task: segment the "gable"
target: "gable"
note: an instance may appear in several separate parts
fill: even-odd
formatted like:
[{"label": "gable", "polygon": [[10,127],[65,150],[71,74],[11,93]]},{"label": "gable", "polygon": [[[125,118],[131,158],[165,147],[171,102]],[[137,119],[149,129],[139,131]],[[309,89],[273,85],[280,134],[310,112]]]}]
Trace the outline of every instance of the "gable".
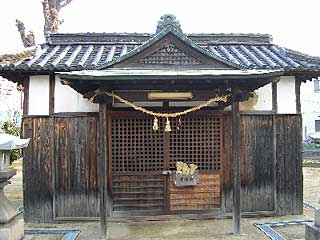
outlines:
[{"label": "gable", "polygon": [[139,63],[144,64],[148,64],[167,65],[188,65],[199,64],[204,63],[204,61],[185,52],[175,45],[176,44],[170,43],[166,43],[163,47],[149,55],[144,56],[143,58],[139,60]]},{"label": "gable", "polygon": [[184,34],[173,27],[167,27],[157,34],[156,34],[148,41],[124,55],[106,64],[101,65],[94,69],[105,69],[111,67],[118,67],[129,68],[136,67],[142,68],[159,67],[176,65],[177,66],[186,66],[191,65],[203,68],[207,67],[213,69],[242,69],[246,67],[223,58],[214,53],[203,48],[191,40]]}]

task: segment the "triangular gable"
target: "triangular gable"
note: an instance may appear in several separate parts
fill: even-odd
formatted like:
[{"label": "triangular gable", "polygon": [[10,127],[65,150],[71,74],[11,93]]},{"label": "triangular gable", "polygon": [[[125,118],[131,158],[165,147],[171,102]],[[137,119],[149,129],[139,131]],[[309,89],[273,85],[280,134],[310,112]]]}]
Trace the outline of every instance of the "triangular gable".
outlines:
[{"label": "triangular gable", "polygon": [[161,47],[155,51],[154,50],[151,54],[147,54],[143,57],[138,60],[139,63],[144,64],[175,65],[186,65],[201,64],[205,63],[205,61],[198,57],[196,57],[178,47],[174,43],[169,41],[167,42],[164,41]]},{"label": "triangular gable", "polygon": [[245,69],[246,67],[227,60],[204,49],[192,41],[183,33],[172,26],[168,26],[148,41],[124,55],[108,63],[96,67],[93,69],[104,69],[115,66],[118,67],[135,67],[142,66],[148,67],[148,65],[179,65],[183,66],[188,65],[198,65],[202,67],[206,66],[215,69]]}]

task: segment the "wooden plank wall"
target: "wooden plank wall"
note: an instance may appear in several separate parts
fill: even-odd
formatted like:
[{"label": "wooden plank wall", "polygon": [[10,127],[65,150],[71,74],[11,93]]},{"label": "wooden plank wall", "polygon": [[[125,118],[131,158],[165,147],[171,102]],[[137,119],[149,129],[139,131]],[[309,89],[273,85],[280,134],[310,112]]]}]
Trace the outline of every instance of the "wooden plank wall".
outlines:
[{"label": "wooden plank wall", "polygon": [[301,115],[278,115],[276,120],[277,134],[277,152],[276,175],[277,183],[276,181],[277,199],[277,215],[298,214],[302,214],[303,208],[303,191],[302,160],[302,119]]},{"label": "wooden plank wall", "polygon": [[31,138],[31,140],[28,147],[23,150],[24,159],[23,162],[24,208],[24,218],[25,222],[53,222],[53,208],[52,204],[53,196],[52,172],[53,167],[52,156],[53,156],[52,141],[50,134],[52,127],[52,123],[48,117],[37,117],[33,118],[23,118],[23,138]]},{"label": "wooden plank wall", "polygon": [[112,180],[113,209],[113,211],[122,211],[126,212],[131,211],[146,211],[150,210],[157,211],[161,211],[165,209],[166,200],[165,191],[164,193],[165,185],[165,176],[158,173],[145,175],[131,174],[114,174]]},{"label": "wooden plank wall", "polygon": [[184,187],[176,187],[173,182],[173,180],[170,176],[170,210],[209,210],[215,208],[220,208],[220,173],[199,173],[199,182],[196,186]]},{"label": "wooden plank wall", "polygon": [[[98,216],[99,207],[97,183],[97,149],[96,145],[98,116],[50,117],[30,117],[23,118],[23,137],[28,137],[32,139],[28,148],[24,149],[24,192],[25,222],[52,222],[55,217],[93,217]],[[277,159],[275,167],[273,163],[273,134],[272,129],[273,115],[241,115],[241,157],[242,197],[242,211],[250,212],[255,211],[268,211],[273,210],[273,203],[272,198],[276,197],[277,207],[276,212],[281,215],[288,214],[298,214],[302,212],[302,178],[301,155],[301,115],[276,115],[276,134],[277,147],[276,155]],[[221,181],[222,186],[221,207],[223,212],[230,212],[232,208],[231,122],[231,116],[226,115],[223,122],[224,130],[223,164]],[[277,169],[274,183],[274,169]],[[55,195],[56,204],[52,204]],[[54,174],[55,168],[60,170]],[[274,186],[276,186],[276,191],[274,196]]]},{"label": "wooden plank wall", "polygon": [[[241,198],[242,212],[269,211],[276,211],[278,215],[293,214],[297,214],[302,212],[302,171],[301,163],[302,159],[301,154],[301,115],[276,115],[276,166],[274,166],[273,151],[273,115],[241,115]],[[223,153],[224,161],[222,177],[222,212],[229,213],[232,211],[232,153],[231,139],[232,135],[231,116],[225,114],[224,125],[224,149]],[[276,196],[276,202],[273,200]]]},{"label": "wooden plank wall", "polygon": [[99,217],[99,196],[97,166],[97,119],[94,117],[69,117],[67,118],[54,118],[55,134],[55,147],[54,151],[55,161],[55,186],[55,210],[57,218],[80,217]]},{"label": "wooden plank wall", "polygon": [[98,198],[99,191],[97,185],[97,128],[98,118],[91,116],[55,117],[36,117],[24,117],[23,122],[23,137],[31,139],[29,146],[24,151],[24,179],[24,213],[26,222],[50,222],[54,221],[55,217],[94,217],[98,216],[99,203]]},{"label": "wooden plank wall", "polygon": [[[241,115],[240,132],[240,141],[241,183],[241,211],[244,212],[265,211],[269,211],[273,210],[274,195],[273,178],[273,142],[272,138],[273,134],[272,127],[273,120],[271,115]],[[222,208],[224,212],[232,212],[232,153],[231,138],[232,134],[231,117],[232,116],[228,115],[225,117],[224,128],[224,150],[223,183],[223,197]]]}]

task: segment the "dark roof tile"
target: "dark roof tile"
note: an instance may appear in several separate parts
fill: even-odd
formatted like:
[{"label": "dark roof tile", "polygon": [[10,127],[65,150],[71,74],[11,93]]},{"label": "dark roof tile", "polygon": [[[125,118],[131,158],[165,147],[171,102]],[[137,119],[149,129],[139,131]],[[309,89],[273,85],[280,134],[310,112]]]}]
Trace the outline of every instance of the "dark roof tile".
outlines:
[{"label": "dark roof tile", "polygon": [[[130,52],[140,46],[154,36],[153,34],[123,33],[96,33],[64,34],[57,33],[50,34],[45,44],[39,45],[31,59],[18,59],[7,64],[0,64],[0,71],[9,70],[40,71],[64,71],[88,69],[92,69],[110,62]],[[186,34],[187,37],[201,47],[212,54],[229,62],[249,68],[254,69],[277,69],[282,68],[292,70],[296,69],[305,70],[320,70],[320,58],[308,56],[308,55],[272,44],[272,39],[270,35],[262,34]]]}]

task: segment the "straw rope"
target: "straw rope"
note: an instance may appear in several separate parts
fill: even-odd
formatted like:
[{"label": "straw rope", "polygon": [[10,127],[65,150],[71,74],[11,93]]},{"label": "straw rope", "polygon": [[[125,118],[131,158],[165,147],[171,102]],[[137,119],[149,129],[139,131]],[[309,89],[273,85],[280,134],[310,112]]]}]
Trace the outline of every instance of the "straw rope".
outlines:
[{"label": "straw rope", "polygon": [[[191,108],[187,109],[183,111],[171,113],[154,112],[152,111],[136,105],[133,103],[129,101],[124,99],[117,95],[113,93],[108,92],[104,92],[106,95],[114,98],[126,105],[133,108],[133,109],[144,113],[155,117],[170,118],[174,118],[185,115],[192,112],[197,111],[210,105],[211,104],[218,102],[227,102],[229,95],[220,96],[216,96],[212,98],[211,98],[205,102]],[[96,97],[98,93],[96,95],[91,98],[92,101],[95,97]]]}]

